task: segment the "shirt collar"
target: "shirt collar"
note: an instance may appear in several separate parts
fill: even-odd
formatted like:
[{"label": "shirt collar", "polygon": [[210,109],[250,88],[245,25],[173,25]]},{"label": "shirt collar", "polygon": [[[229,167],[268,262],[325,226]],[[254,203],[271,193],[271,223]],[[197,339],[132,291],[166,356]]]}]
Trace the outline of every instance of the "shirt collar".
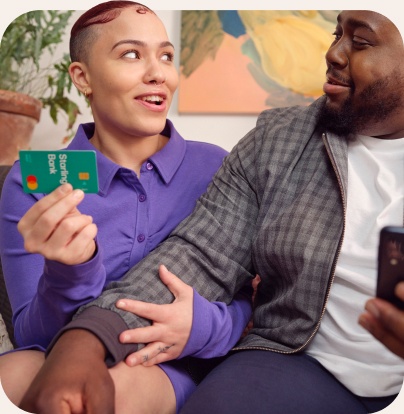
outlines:
[{"label": "shirt collar", "polygon": [[149,160],[156,168],[166,185],[171,181],[182,162],[185,155],[186,147],[186,143],[185,141],[178,132],[171,121],[167,119],[165,127],[161,134],[170,138],[166,145],[159,151],[151,156]]},{"label": "shirt collar", "polygon": [[[146,162],[151,162],[166,185],[171,181],[182,162],[185,155],[186,147],[186,142],[176,130],[171,121],[167,119],[165,127],[161,133],[170,138],[166,145],[159,151],[151,156]],[[99,186],[99,195],[105,195],[108,191],[109,187],[113,178],[122,167],[112,161],[108,158],[92,145],[89,139],[93,136],[95,128],[95,124],[92,122],[79,125],[77,132],[71,143],[68,145],[67,149],[72,150],[91,150],[96,151]],[[142,171],[146,167],[142,166]]]}]

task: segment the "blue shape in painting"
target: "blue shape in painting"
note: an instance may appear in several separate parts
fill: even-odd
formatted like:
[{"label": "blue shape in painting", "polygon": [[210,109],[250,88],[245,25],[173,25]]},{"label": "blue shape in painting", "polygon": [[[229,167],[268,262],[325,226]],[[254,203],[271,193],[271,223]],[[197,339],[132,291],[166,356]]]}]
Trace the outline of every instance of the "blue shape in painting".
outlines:
[{"label": "blue shape in painting", "polygon": [[223,31],[236,38],[242,35],[246,34],[246,30],[236,10],[218,10],[218,16],[222,24]]}]

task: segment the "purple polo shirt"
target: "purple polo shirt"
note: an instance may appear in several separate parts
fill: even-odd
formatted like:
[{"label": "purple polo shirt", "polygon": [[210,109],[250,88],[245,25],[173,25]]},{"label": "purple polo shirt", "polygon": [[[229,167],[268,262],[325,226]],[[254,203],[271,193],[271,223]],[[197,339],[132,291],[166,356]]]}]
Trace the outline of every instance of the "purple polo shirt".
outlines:
[{"label": "purple polo shirt", "polygon": [[17,223],[26,211],[43,195],[24,193],[22,189],[19,162],[15,163],[6,180],[0,206],[0,252],[7,288],[12,306],[16,340],[20,347],[38,346],[43,349],[47,347],[56,333],[71,320],[73,314],[80,306],[99,296],[107,282],[119,279],[134,265],[165,239],[178,223],[192,211],[198,198],[206,189],[212,177],[219,167],[227,153],[218,146],[200,142],[185,141],[174,128],[169,120],[163,133],[170,138],[164,148],[155,154],[142,165],[139,179],[133,171],[119,166],[103,155],[88,141],[94,130],[94,123],[82,124],[67,149],[87,149],[96,151],[99,177],[99,194],[87,194],[78,209],[83,213],[91,215],[98,228],[97,242],[98,252],[91,261],[75,266],[68,266],[54,261],[44,260],[42,256],[28,253],[24,250],[23,240],[17,229]]}]

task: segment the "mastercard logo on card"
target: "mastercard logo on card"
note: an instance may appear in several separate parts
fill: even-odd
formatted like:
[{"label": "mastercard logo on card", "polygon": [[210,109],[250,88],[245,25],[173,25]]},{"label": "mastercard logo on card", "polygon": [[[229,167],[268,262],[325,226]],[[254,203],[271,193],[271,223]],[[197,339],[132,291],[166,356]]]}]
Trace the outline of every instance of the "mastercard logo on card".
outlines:
[{"label": "mastercard logo on card", "polygon": [[48,193],[65,183],[70,183],[74,189],[81,189],[87,193],[98,193],[98,179],[96,157],[96,152],[91,150],[73,150],[69,151],[63,150],[58,151],[28,150],[21,150],[19,153],[23,188],[26,193]]},{"label": "mastercard logo on card", "polygon": [[29,189],[33,191],[37,189],[38,187],[37,179],[36,176],[32,175],[28,175],[26,179],[26,184]]}]

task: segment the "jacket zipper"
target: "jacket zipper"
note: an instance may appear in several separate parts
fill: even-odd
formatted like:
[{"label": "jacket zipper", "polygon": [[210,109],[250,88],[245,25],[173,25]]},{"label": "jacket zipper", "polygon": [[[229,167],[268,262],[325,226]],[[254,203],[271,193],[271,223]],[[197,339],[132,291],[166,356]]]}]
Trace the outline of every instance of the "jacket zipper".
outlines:
[{"label": "jacket zipper", "polygon": [[340,176],[337,169],[335,161],[328,144],[325,133],[323,133],[322,138],[333,168],[337,178],[343,205],[343,228],[342,235],[339,242],[337,251],[334,260],[331,273],[331,277],[328,286],[322,311],[319,319],[312,333],[306,342],[298,348],[294,350],[289,351],[285,351],[279,350],[269,347],[256,347],[252,346],[246,347],[235,347],[231,349],[231,351],[246,350],[262,350],[275,352],[283,354],[291,354],[296,353],[300,351],[305,348],[315,335],[319,328],[324,315],[330,294],[331,287],[334,281],[337,262],[340,255],[345,232],[346,224],[346,203],[345,196]]}]

